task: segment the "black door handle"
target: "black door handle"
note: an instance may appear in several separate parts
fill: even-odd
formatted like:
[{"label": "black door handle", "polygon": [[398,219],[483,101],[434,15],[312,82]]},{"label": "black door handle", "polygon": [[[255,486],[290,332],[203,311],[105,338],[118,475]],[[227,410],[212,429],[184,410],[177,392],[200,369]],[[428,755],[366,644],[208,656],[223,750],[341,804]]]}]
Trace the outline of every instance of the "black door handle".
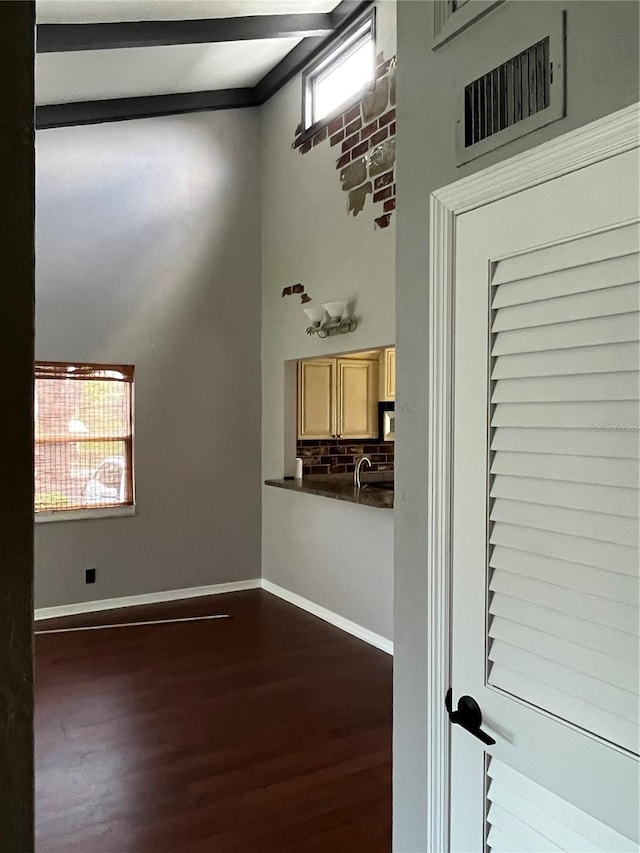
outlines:
[{"label": "black door handle", "polygon": [[466,695],[461,697],[458,703],[458,707],[456,711],[452,711],[452,690],[450,687],[445,698],[445,704],[451,723],[459,725],[486,745],[492,745],[497,742],[480,728],[482,723],[482,714],[480,708],[475,700],[471,697]]}]

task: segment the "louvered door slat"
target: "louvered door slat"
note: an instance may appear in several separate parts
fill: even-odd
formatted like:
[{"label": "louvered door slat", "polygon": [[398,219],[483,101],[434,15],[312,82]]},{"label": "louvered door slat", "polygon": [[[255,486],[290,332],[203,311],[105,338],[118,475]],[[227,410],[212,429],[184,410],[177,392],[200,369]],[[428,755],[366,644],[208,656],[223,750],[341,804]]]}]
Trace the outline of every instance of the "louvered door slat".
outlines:
[{"label": "louvered door slat", "polygon": [[640,578],[592,567],[582,564],[540,556],[536,554],[519,552],[498,546],[491,551],[490,568],[503,569],[530,578],[573,589],[577,588],[586,593],[612,599],[624,604],[638,600],[640,593]]},{"label": "louvered door slat", "polygon": [[599,853],[599,848],[582,835],[547,812],[529,797],[522,795],[493,778],[489,785],[488,797],[491,802],[498,803],[512,815],[516,815],[530,827],[538,831],[552,843],[557,845],[557,849],[564,851],[580,851],[580,853]]},{"label": "louvered door slat", "polygon": [[520,817],[512,814],[501,806],[491,802],[487,818],[490,824],[500,826],[508,835],[516,838],[526,851],[530,853],[561,853],[562,849],[531,827]]},{"label": "louvered door slat", "polygon": [[492,639],[520,649],[536,648],[538,655],[556,664],[565,662],[577,671],[587,676],[591,675],[603,682],[624,690],[638,691],[638,672],[634,665],[621,659],[551,635],[506,619],[493,619],[490,626],[489,635]]},{"label": "louvered door slat", "polygon": [[[569,447],[565,456],[560,453],[563,445],[570,444],[570,438],[574,430],[560,431],[546,430],[549,442],[556,454],[510,452],[512,448],[516,449],[524,444],[528,432],[542,434],[534,436],[534,447],[545,438],[545,430],[496,430],[492,447],[496,451],[504,451],[496,454],[490,467],[493,475],[518,476],[539,479],[564,481],[568,483],[618,487],[637,491],[639,466],[636,460],[624,456],[628,448],[619,441],[612,441],[612,452],[621,454],[621,458],[608,458],[604,455],[600,458],[593,456],[569,455]],[[618,433],[613,439],[620,438]],[[581,444],[578,438],[575,443]],[[564,432],[568,435],[557,434]]]},{"label": "louvered door slat", "polygon": [[595,429],[609,425],[620,424],[623,430],[625,424],[631,425],[637,423],[638,411],[638,401],[617,400],[613,401],[574,402],[568,403],[500,403],[495,405],[491,425],[495,427],[505,426],[526,428],[530,427],[537,428],[543,427],[560,428]]},{"label": "louvered door slat", "polygon": [[[638,752],[640,611],[639,606],[639,464],[640,378],[638,258],[638,225],[632,224],[498,262],[494,270],[492,307],[491,450],[489,497],[490,545],[489,564],[488,683],[633,752]],[[504,788],[494,786],[504,809],[517,812],[520,819],[536,810],[526,799],[514,800]],[[550,836],[562,849],[578,849],[576,839],[555,827]]]},{"label": "louvered door slat", "polygon": [[492,326],[492,331],[497,332],[535,327],[638,311],[640,301],[638,284],[634,282],[616,287],[582,293],[577,293],[500,309]]},{"label": "louvered door slat", "polygon": [[527,849],[518,843],[518,841],[507,835],[501,829],[491,826],[489,829],[487,841],[489,849],[492,853],[526,853]]},{"label": "louvered door slat", "polygon": [[494,593],[491,598],[489,613],[491,617],[501,617],[568,640],[595,650],[607,648],[611,654],[633,664],[636,660],[638,640],[636,636],[604,625],[588,621],[588,619],[551,609],[542,604],[537,604],[498,593]]},{"label": "louvered door slat", "polygon": [[639,494],[638,489],[589,484],[515,476],[497,475],[494,479],[491,492],[493,497],[532,503],[546,503],[552,506],[591,511],[596,512],[602,509],[620,516],[628,516],[634,519],[638,518]]},{"label": "louvered door slat", "polygon": [[635,252],[618,258],[596,262],[590,265],[584,265],[519,280],[515,282],[507,282],[496,290],[492,304],[494,309],[568,295],[572,293],[582,293],[638,282],[640,266],[640,255]]},{"label": "louvered door slat", "polygon": [[492,373],[492,379],[518,378],[540,376],[565,376],[575,374],[593,374],[626,371],[637,371],[640,365],[640,352],[636,343],[614,343],[597,347],[585,347],[568,350],[553,350],[522,354],[500,356],[495,361]]},{"label": "louvered door slat", "polygon": [[[548,835],[553,835],[546,822],[547,817],[554,821],[554,826],[561,825],[574,834],[569,845],[566,841],[562,849],[576,851],[598,850],[602,853],[637,853],[638,849],[634,843],[547,789],[500,761],[491,758],[488,769],[489,785],[489,799],[501,805],[506,792],[511,792],[514,796],[510,803],[525,803],[535,808],[544,828],[543,832]],[[491,832],[495,829],[499,832],[503,829],[499,824],[490,826],[488,841],[491,846]]]},{"label": "louvered door slat", "polygon": [[636,312],[632,314],[615,315],[610,317],[580,320],[569,323],[558,323],[554,325],[500,332],[496,336],[496,340],[493,350],[493,356],[600,345],[623,342],[638,341],[639,335],[639,316]]},{"label": "louvered door slat", "polygon": [[492,283],[494,287],[523,279],[566,270],[575,267],[584,267],[600,261],[608,262],[626,255],[637,253],[640,240],[640,231],[637,221],[594,235],[588,235],[535,250],[500,261],[494,272]]},{"label": "louvered door slat", "polygon": [[[531,673],[530,678],[551,688],[555,712],[566,718],[570,718],[564,711],[561,694],[567,694],[634,724],[637,717],[637,700],[633,693],[618,688],[595,677],[590,677],[568,666],[560,665],[542,656],[529,653],[500,641],[493,641],[491,653],[495,666],[502,666],[518,673],[526,672]],[[493,683],[493,670],[489,676],[489,684]]]},{"label": "louvered door slat", "polygon": [[638,546],[638,526],[636,520],[608,514],[565,509],[557,507],[495,498],[490,516],[491,520],[505,522],[521,526],[569,534],[580,537],[636,547]]},{"label": "louvered door slat", "polygon": [[[491,450],[514,451],[522,451],[522,459],[529,458],[536,467],[542,455],[549,456],[549,465],[552,469],[563,464],[572,457],[593,457],[593,461],[587,459],[588,469],[601,463],[603,467],[603,482],[636,487],[638,482],[637,435],[633,430],[584,429],[498,428],[494,431]],[[615,466],[610,457],[621,459],[616,476],[608,475],[609,468]],[[628,471],[631,479],[627,481],[622,475],[622,471]],[[572,463],[582,467],[582,461]],[[590,478],[584,482],[592,482]]]},{"label": "louvered door slat", "polygon": [[500,570],[492,571],[490,590],[569,614],[637,636],[640,632],[637,617],[637,607],[636,603],[624,604],[608,600],[574,589],[565,588]]},{"label": "louvered door slat", "polygon": [[640,398],[640,389],[635,372],[627,371],[597,375],[590,375],[504,379],[497,383],[492,396],[492,403],[580,401],[600,401],[635,400]]},{"label": "louvered door slat", "polygon": [[497,522],[492,525],[490,540],[492,545],[502,545],[516,550],[538,554],[581,563],[637,577],[638,569],[638,552],[636,548],[546,531]]},{"label": "louvered door slat", "polygon": [[630,721],[625,717],[615,712],[613,708],[609,711],[594,703],[591,698],[587,701],[564,690],[564,683],[551,685],[543,682],[531,675],[506,667],[496,662],[492,667],[489,683],[537,707],[541,708],[560,719],[573,723],[588,732],[595,732],[601,737],[636,754],[640,751],[637,720]]}]

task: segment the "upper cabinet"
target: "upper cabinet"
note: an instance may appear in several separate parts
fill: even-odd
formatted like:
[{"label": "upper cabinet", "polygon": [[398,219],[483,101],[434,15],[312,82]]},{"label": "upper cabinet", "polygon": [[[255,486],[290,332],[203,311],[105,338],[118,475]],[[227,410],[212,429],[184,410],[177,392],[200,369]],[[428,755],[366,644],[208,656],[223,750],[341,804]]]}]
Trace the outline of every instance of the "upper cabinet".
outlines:
[{"label": "upper cabinet", "polygon": [[378,358],[345,358],[317,359],[298,362],[298,439],[348,438],[359,439],[378,437],[377,403],[378,399]]},{"label": "upper cabinet", "polygon": [[335,376],[336,359],[316,359],[298,362],[298,438],[317,439],[334,437],[335,429],[334,401],[335,397]]},{"label": "upper cabinet", "polygon": [[362,360],[339,358],[336,362],[336,438],[376,438],[378,434],[377,400],[378,376],[378,360]]},{"label": "upper cabinet", "polygon": [[380,358],[380,399],[386,401],[395,401],[395,347],[387,347],[382,352]]}]

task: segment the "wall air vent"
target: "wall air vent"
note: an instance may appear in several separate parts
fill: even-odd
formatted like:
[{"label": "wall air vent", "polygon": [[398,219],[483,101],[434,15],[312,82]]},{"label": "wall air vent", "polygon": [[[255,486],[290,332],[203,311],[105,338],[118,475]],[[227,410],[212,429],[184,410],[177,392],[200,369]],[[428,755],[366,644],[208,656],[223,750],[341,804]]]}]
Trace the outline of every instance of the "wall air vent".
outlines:
[{"label": "wall air vent", "polygon": [[561,18],[558,33],[545,36],[461,87],[462,102],[457,124],[457,161],[461,164],[530,132],[559,118],[564,115],[564,55],[563,23]]},{"label": "wall air vent", "polygon": [[470,146],[548,107],[549,102],[551,70],[549,58],[549,38],[546,38],[465,87],[465,148]]}]

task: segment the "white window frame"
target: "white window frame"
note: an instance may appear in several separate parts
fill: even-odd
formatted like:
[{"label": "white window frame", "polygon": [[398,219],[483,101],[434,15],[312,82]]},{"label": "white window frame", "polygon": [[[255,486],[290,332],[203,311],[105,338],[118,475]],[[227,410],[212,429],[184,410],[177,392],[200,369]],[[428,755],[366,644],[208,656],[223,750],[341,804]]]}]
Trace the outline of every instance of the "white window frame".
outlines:
[{"label": "white window frame", "polygon": [[362,90],[349,99],[337,106],[334,111],[318,120],[314,116],[315,91],[317,83],[343,62],[359,48],[365,40],[371,39],[372,83],[375,78],[376,52],[375,7],[372,7],[329,45],[303,73],[303,91],[302,122],[304,136],[311,136],[359,100],[362,96]]}]

